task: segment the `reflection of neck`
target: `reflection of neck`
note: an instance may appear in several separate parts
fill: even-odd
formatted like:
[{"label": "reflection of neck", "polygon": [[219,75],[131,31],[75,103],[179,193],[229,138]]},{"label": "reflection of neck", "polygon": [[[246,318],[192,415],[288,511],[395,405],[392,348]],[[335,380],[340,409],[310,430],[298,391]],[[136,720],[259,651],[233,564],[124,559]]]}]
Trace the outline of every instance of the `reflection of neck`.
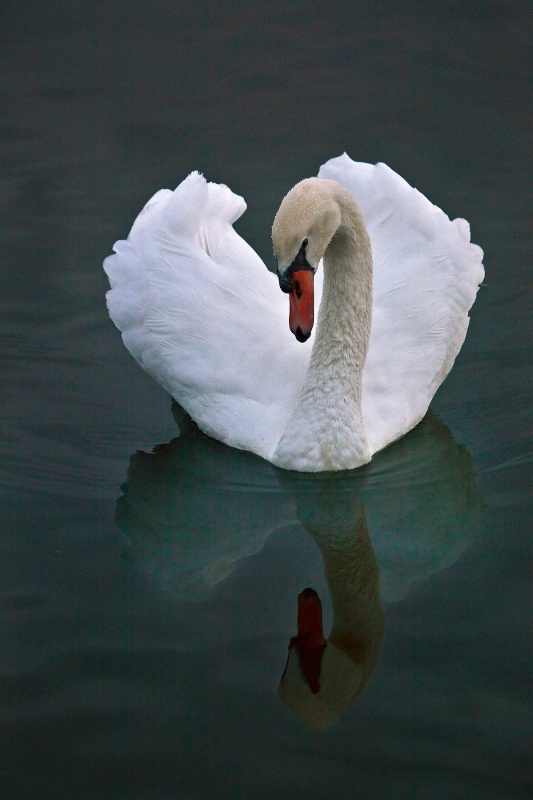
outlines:
[{"label": "reflection of neck", "polygon": [[302,719],[303,723],[314,729],[324,729],[331,726],[342,712],[355,698],[366,684],[377,666],[384,634],[384,617],[379,595],[379,581],[377,565],[368,533],[360,490],[360,480],[349,486],[342,482],[336,485],[327,479],[317,482],[315,492],[297,494],[297,514],[302,524],[314,538],[321,552],[333,609],[333,624],[329,640],[320,656],[320,673],[317,678],[318,691],[314,693],[295,647],[290,649],[286,667],[280,683],[279,698]]},{"label": "reflection of neck", "polygon": [[379,571],[369,536],[363,507],[361,503],[354,521],[348,527],[337,529],[333,535],[311,531],[320,549],[324,563],[326,577],[331,596],[333,612],[333,624],[329,640],[334,645],[345,652],[362,670],[360,689],[367,683],[378,663],[384,634],[384,617],[379,595]]}]

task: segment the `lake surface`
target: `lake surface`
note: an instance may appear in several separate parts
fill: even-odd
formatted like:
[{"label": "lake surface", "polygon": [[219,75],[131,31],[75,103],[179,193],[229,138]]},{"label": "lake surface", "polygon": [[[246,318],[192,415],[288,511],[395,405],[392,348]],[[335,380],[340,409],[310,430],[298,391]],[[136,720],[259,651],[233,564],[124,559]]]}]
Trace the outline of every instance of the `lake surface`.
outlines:
[{"label": "lake surface", "polygon": [[[289,3],[283,8],[262,3],[82,3],[36,3],[3,12],[0,46],[2,338],[0,625],[1,796],[20,800],[264,798],[370,798],[516,800],[527,797],[528,569],[531,511],[530,240],[528,236],[527,3],[471,0],[440,2]],[[279,201],[292,185],[344,150],[355,160],[386,163],[453,217],[465,216],[485,254],[486,279],[479,292],[465,345],[423,424],[358,471],[306,477],[277,470],[255,456],[228,449],[200,434],[129,356],[107,315],[102,261],[156,189],[175,186],[193,168],[243,194],[250,207],[236,227],[271,267],[270,228]],[[332,681],[323,705],[304,709],[290,640],[296,633],[297,595],[309,585],[323,601],[326,631],[349,628],[358,642],[357,665],[327,645]]]}]

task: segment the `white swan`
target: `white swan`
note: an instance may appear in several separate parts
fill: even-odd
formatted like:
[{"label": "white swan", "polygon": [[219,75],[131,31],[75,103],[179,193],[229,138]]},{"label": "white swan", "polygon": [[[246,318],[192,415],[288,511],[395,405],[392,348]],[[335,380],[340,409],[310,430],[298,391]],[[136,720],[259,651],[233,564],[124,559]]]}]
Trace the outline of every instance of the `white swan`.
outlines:
[{"label": "white swan", "polygon": [[[287,303],[273,275],[231,226],[247,206],[225,186],[210,184],[194,172],[173,191],[160,190],[147,204],[135,222],[127,241],[116,242],[115,253],[103,262],[112,287],[107,296],[109,312],[131,354],[189,413],[203,431],[228,445],[253,452],[283,468],[304,471],[352,469],[370,461],[371,455],[406,433],[423,417],[435,392],[451,368],[467,333],[468,315],[484,273],[481,248],[471,244],[467,221],[452,220],[386,166],[356,163],[344,155],[323,165],[317,178],[300,182],[283,200],[272,230],[280,287],[291,292],[290,323],[300,343],[292,336],[286,323]],[[311,334],[312,321],[311,279],[316,272],[316,302],[323,294],[315,337]]]}]

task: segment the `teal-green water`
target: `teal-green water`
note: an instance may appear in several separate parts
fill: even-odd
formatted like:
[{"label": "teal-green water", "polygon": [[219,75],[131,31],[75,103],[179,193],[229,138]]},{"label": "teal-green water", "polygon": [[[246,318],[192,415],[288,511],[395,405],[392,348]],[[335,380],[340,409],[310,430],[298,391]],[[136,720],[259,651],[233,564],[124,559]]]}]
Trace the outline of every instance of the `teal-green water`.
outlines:
[{"label": "teal-green water", "polygon": [[[530,239],[528,235],[527,4],[519,2],[377,2],[268,5],[264,3],[119,3],[34,4],[4,12],[0,39],[0,176],[2,417],[0,421],[1,795],[12,800],[201,800],[205,798],[521,800],[528,797],[528,572],[531,507]],[[332,476],[291,476],[248,454],[230,450],[200,434],[131,359],[106,313],[102,261],[156,189],[175,186],[192,168],[228,185],[249,202],[238,229],[271,267],[270,226],[280,200],[290,186],[345,149],[356,161],[384,161],[449,214],[470,220],[473,240],[484,248],[486,277],[473,310],[466,344],[422,425],[361,470]],[[334,725],[313,731],[277,697],[291,637],[296,633],[297,596],[307,586],[315,587],[324,605],[326,634],[341,618],[359,639],[358,672],[335,679],[330,708]]]}]

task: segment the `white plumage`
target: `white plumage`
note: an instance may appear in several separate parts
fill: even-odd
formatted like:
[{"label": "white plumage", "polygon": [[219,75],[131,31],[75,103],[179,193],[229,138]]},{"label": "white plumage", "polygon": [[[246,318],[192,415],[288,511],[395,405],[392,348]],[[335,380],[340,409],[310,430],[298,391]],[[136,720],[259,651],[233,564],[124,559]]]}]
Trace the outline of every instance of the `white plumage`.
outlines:
[{"label": "white plumage", "polygon": [[[181,404],[204,432],[225,443],[275,461],[274,454],[305,384],[314,338],[299,344],[288,330],[288,302],[275,277],[231,225],[246,209],[245,201],[224,186],[208,183],[194,172],[173,191],[161,190],[149,201],[136,220],[127,241],[118,241],[104,265],[112,287],[107,296],[110,317],[122,332],[124,343],[136,360]],[[469,224],[461,219],[453,221],[386,166],[355,163],[346,154],[323,165],[318,177],[336,180],[355,196],[371,239],[374,266],[372,320],[369,348],[363,373],[362,407],[365,433],[372,454],[410,430],[424,415],[435,392],[448,373],[465,338],[471,307],[483,276],[482,249],[470,243]],[[310,464],[297,459],[279,466],[314,471],[329,468],[318,458]],[[320,303],[322,269],[317,270],[315,301]]]}]

